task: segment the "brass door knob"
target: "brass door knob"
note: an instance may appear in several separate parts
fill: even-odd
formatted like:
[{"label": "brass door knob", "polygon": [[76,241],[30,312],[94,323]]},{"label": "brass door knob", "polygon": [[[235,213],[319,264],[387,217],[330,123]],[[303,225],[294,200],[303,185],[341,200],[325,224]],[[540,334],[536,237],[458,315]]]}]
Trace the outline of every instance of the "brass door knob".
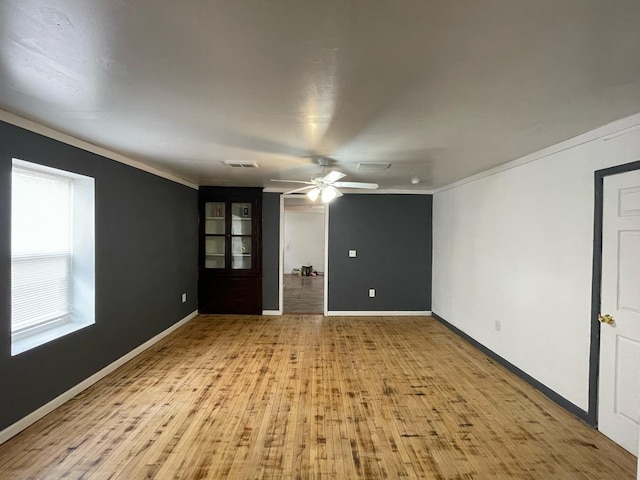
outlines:
[{"label": "brass door knob", "polygon": [[608,314],[603,314],[605,315],[600,314],[597,319],[602,323],[608,324],[609,325],[613,325],[615,324],[615,320],[613,316]]}]

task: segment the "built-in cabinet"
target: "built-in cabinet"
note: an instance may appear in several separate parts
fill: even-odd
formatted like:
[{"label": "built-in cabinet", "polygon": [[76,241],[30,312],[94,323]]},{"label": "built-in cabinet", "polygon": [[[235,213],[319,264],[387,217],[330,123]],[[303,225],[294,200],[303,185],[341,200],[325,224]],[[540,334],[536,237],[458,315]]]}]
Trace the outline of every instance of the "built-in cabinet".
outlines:
[{"label": "built-in cabinet", "polygon": [[261,206],[262,190],[258,188],[201,187],[199,193],[200,225],[199,284],[199,312],[204,313],[219,313],[262,314],[261,250]]}]

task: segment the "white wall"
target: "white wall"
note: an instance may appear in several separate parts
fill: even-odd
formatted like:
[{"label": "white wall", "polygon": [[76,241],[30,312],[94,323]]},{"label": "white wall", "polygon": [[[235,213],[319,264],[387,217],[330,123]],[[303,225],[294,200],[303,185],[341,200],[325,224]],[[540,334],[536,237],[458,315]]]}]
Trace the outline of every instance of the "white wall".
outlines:
[{"label": "white wall", "polygon": [[[488,173],[440,190],[434,196],[433,229],[433,311],[487,347],[582,409],[588,409],[588,382],[594,188],[594,170],[640,160],[640,113],[524,158]],[[495,330],[495,320],[501,321],[501,332]]]},{"label": "white wall", "polygon": [[325,236],[324,232],[325,220],[324,213],[312,212],[289,212],[284,213],[284,274],[290,274],[293,268],[299,268],[303,265],[312,265],[315,271],[324,272],[325,259]]}]

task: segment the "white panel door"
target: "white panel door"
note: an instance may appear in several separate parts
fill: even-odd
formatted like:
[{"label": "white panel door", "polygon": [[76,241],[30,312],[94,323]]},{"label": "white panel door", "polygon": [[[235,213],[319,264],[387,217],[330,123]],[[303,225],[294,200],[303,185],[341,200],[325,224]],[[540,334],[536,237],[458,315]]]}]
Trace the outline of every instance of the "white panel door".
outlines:
[{"label": "white panel door", "polygon": [[601,326],[598,425],[600,431],[637,456],[639,441],[640,397],[640,170],[604,177],[603,235],[601,305]]}]

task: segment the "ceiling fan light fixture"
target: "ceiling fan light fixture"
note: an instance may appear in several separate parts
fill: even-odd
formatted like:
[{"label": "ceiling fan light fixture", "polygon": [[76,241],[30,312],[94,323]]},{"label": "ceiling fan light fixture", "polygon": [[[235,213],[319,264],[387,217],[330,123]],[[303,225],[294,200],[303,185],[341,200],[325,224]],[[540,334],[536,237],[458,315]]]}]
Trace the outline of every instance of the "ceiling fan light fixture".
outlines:
[{"label": "ceiling fan light fixture", "polygon": [[[312,177],[310,181],[281,179],[271,179],[275,182],[283,182],[301,184],[307,185],[306,186],[284,192],[284,195],[290,195],[309,190],[306,194],[310,200],[314,202],[320,197],[324,204],[344,195],[338,188],[361,189],[378,189],[378,183],[352,182],[339,181],[347,175],[336,170],[334,170],[323,176]],[[327,158],[321,157],[318,160],[318,164],[323,167],[323,175],[324,173],[324,168],[329,162]],[[385,167],[388,168],[389,164]]]},{"label": "ceiling fan light fixture", "polygon": [[337,189],[332,186],[328,186],[322,190],[321,198],[323,203],[328,203],[335,199],[337,197],[338,193]]},{"label": "ceiling fan light fixture", "polygon": [[308,192],[306,194],[311,201],[315,202],[318,198],[320,194],[320,190],[318,188],[314,188]]}]

